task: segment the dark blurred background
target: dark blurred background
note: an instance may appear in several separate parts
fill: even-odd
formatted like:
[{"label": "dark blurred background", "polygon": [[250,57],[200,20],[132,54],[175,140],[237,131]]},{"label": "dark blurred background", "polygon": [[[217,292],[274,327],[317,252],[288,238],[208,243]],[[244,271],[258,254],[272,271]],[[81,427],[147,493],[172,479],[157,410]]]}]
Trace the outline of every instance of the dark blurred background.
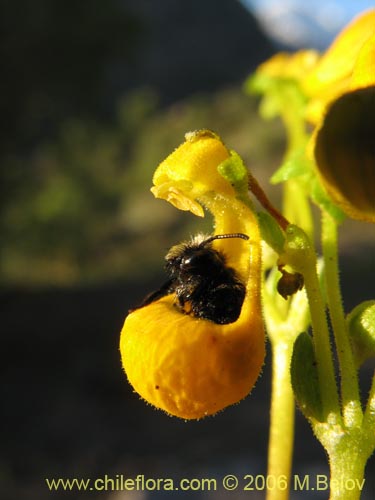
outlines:
[{"label": "dark blurred background", "polygon": [[[2,1],[0,5],[0,119],[2,123],[0,139],[1,213],[0,284],[2,349],[1,378],[2,412],[0,466],[0,492],[3,500],[65,498],[85,498],[84,493],[48,492],[44,478],[123,476],[170,477],[221,477],[227,474],[266,474],[270,358],[251,397],[214,417],[198,422],[183,422],[150,408],[133,393],[122,372],[118,349],[119,335],[127,310],[161,281],[163,255],[171,245],[198,230],[210,228],[210,220],[198,220],[153,198],[149,190],[154,169],[183,139],[185,131],[211,127],[241,154],[264,186],[283,155],[284,139],[282,127],[277,121],[265,123],[257,116],[257,99],[243,94],[243,80],[277,48],[244,5],[235,0],[193,0],[189,2],[136,0]],[[343,286],[346,309],[373,296],[374,236],[368,225],[344,223],[343,234]],[[326,458],[303,418],[297,412],[295,474],[327,473]],[[172,498],[171,494],[159,492],[90,492],[86,497],[115,500]],[[173,497],[204,499],[248,498],[238,490],[234,493],[217,492],[173,493]],[[326,493],[304,492],[291,498],[326,498]],[[375,490],[370,473],[365,498],[373,498]],[[276,203],[280,201],[278,188],[266,187]],[[369,379],[371,372],[368,366],[363,379]]]}]

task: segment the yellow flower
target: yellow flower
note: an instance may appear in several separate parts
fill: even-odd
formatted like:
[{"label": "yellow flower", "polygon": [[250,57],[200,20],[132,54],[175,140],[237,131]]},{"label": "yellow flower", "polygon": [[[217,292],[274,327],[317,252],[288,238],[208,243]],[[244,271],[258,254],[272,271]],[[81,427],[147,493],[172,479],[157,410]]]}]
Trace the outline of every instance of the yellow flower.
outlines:
[{"label": "yellow flower", "polygon": [[[308,149],[308,156],[315,156],[317,172],[322,184],[334,203],[342,209],[348,217],[375,222],[375,154],[373,145],[375,102],[375,9],[369,9],[354,19],[340,34],[324,54],[319,57],[314,51],[301,51],[291,55],[279,54],[260,66],[258,72],[267,78],[274,78],[276,82],[288,80],[296,84],[305,100],[301,100],[301,108],[293,111],[315,126]],[[295,124],[291,119],[287,92],[283,97],[280,113],[287,117],[290,126]]]},{"label": "yellow flower", "polygon": [[123,365],[129,381],[137,392],[147,401],[170,414],[186,419],[197,419],[213,414],[245,397],[251,390],[261,370],[265,353],[263,324],[260,299],[261,252],[259,231],[256,216],[248,205],[239,199],[233,186],[218,173],[217,166],[230,158],[231,154],[217,136],[207,131],[187,135],[186,141],[159,166],[155,173],[152,193],[171,202],[179,208],[192,211],[195,215],[203,215],[203,205],[213,213],[215,220],[215,235],[239,232],[247,234],[250,241],[239,239],[214,240],[213,247],[225,253],[229,265],[237,271],[246,285],[246,294],[240,315],[235,322],[223,325],[182,313],[174,304],[175,299],[173,293],[130,313],[126,319],[121,335],[120,346]]}]

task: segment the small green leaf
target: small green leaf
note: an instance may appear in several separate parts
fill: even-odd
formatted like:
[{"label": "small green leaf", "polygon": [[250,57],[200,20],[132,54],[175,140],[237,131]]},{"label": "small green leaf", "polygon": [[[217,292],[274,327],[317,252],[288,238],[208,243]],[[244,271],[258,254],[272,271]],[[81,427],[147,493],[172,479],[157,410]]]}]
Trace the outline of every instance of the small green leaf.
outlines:
[{"label": "small green leaf", "polygon": [[230,151],[230,157],[218,165],[217,169],[220,175],[226,179],[234,188],[239,194],[247,193],[248,189],[248,172],[246,167],[243,162],[241,157],[234,151]]},{"label": "small green leaf", "polygon": [[311,336],[304,331],[298,337],[294,345],[293,353],[291,363],[291,377],[293,390],[298,404],[306,418],[313,418],[322,422],[322,408],[317,367],[313,343]]},{"label": "small green leaf", "polygon": [[260,72],[255,72],[249,76],[246,80],[244,84],[244,91],[249,94],[253,94],[257,93],[259,94],[264,93],[270,90],[274,85],[274,79],[269,77],[270,76],[265,75]]},{"label": "small green leaf", "polygon": [[286,181],[290,179],[298,177],[305,174],[310,173],[311,169],[311,164],[306,157],[306,152],[305,147],[301,147],[289,154],[283,163],[278,169],[271,177],[271,183],[275,184]]},{"label": "small green leaf", "polygon": [[367,358],[375,357],[375,300],[370,300],[362,303],[357,306],[348,314],[347,319],[350,336],[352,344],[353,352],[356,361],[359,367]]}]

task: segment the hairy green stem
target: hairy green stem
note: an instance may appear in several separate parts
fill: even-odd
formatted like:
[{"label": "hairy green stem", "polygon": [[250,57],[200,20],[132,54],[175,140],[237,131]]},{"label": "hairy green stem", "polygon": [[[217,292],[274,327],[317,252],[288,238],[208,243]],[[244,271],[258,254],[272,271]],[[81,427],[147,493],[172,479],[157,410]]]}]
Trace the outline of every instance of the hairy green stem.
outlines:
[{"label": "hairy green stem", "polygon": [[305,233],[309,236],[310,240],[313,241],[314,235],[314,223],[308,199],[304,191],[301,187],[299,182],[294,179],[290,179],[284,183],[284,189],[283,212],[285,216],[288,220],[304,229]]},{"label": "hairy green stem", "polygon": [[327,213],[323,211],[322,220],[322,245],[325,268],[326,293],[330,316],[334,334],[340,369],[342,409],[345,427],[349,428],[355,426],[360,426],[362,419],[362,412],[359,394],[359,388],[357,372],[354,362],[349,338],[349,334],[343,308],[342,299],[340,289],[337,247],[337,225],[334,219]]},{"label": "hairy green stem", "polygon": [[330,482],[330,495],[329,500],[359,500],[365,483],[364,472],[367,457],[360,456],[363,454],[356,455],[352,448],[349,446],[346,453],[345,450],[337,450],[334,461],[331,457],[330,464],[330,469],[331,473]]},{"label": "hairy green stem", "polygon": [[305,281],[305,287],[310,307],[311,320],[313,332],[313,338],[317,362],[317,366],[323,409],[326,418],[331,413],[331,417],[337,424],[340,419],[338,393],[335,378],[331,348],[329,338],[329,332],[325,310],[325,305],[321,293],[317,274],[315,253],[313,254],[305,266],[303,274]]},{"label": "hairy green stem", "polygon": [[369,445],[371,449],[375,449],[375,431],[374,433],[375,425],[375,373],[373,376],[371,388],[369,394],[367,405],[364,417],[362,426],[364,431],[368,434]]}]

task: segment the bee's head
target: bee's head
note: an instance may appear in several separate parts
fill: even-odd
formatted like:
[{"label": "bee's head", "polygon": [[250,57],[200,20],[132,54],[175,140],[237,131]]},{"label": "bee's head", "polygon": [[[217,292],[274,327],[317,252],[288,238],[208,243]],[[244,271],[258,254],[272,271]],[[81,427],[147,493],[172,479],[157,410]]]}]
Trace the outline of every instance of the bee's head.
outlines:
[{"label": "bee's head", "polygon": [[172,247],[166,255],[166,269],[172,278],[182,274],[201,275],[211,274],[212,272],[225,266],[225,256],[220,252],[212,248],[212,242],[217,239],[232,238],[250,239],[248,236],[242,233],[233,233],[229,234],[206,236],[201,234],[194,237],[191,241],[181,243]]}]

